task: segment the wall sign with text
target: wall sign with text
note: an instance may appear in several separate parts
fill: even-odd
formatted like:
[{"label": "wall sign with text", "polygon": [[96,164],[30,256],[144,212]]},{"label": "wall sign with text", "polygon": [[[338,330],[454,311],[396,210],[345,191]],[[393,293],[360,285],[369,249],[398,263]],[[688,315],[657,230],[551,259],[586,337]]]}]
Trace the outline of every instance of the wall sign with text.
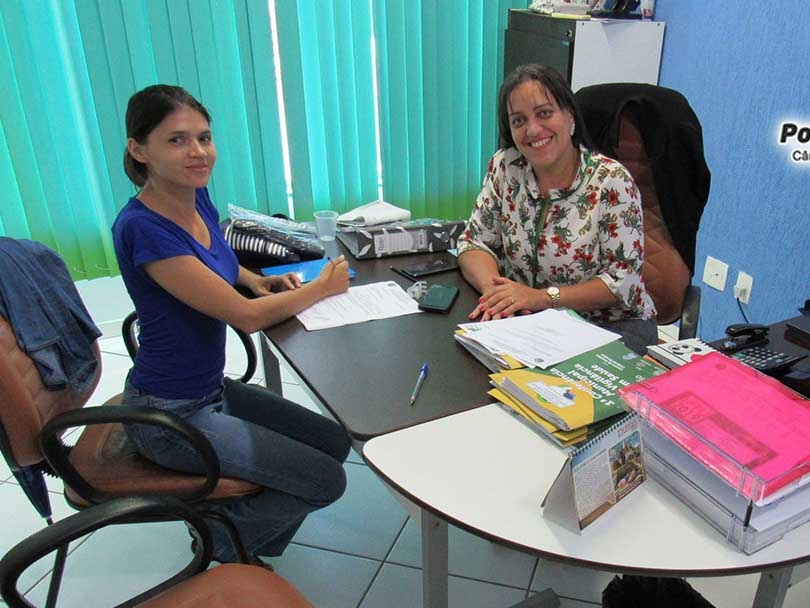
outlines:
[{"label": "wall sign with text", "polygon": [[803,163],[807,166],[810,166],[810,124],[797,121],[789,120],[781,123],[779,128],[778,145],[789,148],[789,157],[793,163]]}]

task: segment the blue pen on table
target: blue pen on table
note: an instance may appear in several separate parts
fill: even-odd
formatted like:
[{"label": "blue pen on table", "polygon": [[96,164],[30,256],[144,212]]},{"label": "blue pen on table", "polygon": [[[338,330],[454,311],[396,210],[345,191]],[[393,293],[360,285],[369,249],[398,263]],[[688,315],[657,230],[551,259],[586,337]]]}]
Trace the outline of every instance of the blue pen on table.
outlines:
[{"label": "blue pen on table", "polygon": [[413,406],[416,399],[419,391],[424,381],[427,376],[429,369],[428,364],[426,363],[422,365],[422,366],[416,383],[411,396],[410,401],[410,405]]}]

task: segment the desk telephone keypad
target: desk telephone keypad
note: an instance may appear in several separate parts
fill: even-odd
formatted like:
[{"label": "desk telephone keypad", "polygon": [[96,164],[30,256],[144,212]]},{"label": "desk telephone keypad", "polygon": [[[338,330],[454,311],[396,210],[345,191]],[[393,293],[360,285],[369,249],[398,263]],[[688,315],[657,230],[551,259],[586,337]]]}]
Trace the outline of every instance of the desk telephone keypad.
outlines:
[{"label": "desk telephone keypad", "polygon": [[757,347],[753,347],[733,353],[732,357],[747,365],[765,373],[773,373],[786,370],[796,362],[804,358],[806,355],[791,355],[762,348]]}]

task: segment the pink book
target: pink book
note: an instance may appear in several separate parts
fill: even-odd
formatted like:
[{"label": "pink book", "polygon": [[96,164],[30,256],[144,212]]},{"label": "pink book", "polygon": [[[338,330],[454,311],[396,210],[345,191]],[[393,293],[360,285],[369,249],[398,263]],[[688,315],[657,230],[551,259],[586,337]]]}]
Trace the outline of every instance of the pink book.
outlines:
[{"label": "pink book", "polygon": [[719,353],[709,353],[664,374],[622,388],[618,392],[631,408],[747,498],[759,505],[766,504],[788,493],[810,480],[810,402],[778,382],[735,360]]}]

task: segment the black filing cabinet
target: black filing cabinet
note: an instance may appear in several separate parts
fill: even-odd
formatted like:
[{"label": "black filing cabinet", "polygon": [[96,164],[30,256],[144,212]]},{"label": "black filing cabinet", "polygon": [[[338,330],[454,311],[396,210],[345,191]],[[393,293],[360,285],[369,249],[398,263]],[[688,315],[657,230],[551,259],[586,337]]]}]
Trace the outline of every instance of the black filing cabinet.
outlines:
[{"label": "black filing cabinet", "polygon": [[542,63],[557,70],[571,83],[574,47],[574,40],[576,33],[576,20],[547,17],[528,10],[510,9],[508,19],[508,24],[505,36],[504,77],[516,67],[528,63]]}]

